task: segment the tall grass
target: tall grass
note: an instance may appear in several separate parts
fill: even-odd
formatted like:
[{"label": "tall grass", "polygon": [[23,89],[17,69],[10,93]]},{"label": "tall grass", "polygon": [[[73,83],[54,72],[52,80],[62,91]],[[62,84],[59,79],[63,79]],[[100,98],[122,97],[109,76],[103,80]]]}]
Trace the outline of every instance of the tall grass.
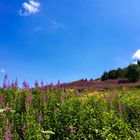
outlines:
[{"label": "tall grass", "polygon": [[140,138],[140,90],[136,89],[131,91],[127,89],[113,91],[95,92],[91,94],[80,94],[82,95],[70,92],[73,90],[68,90],[63,87],[59,82],[57,86],[52,85],[45,87],[43,82],[39,88],[37,80],[34,88],[30,88],[27,82],[23,82],[23,89],[18,90],[18,85],[14,83],[10,86],[4,85],[0,90],[0,140],[45,140],[49,139],[56,140],[78,140],[83,139],[88,140],[124,140],[130,140],[128,139],[139,140]]}]

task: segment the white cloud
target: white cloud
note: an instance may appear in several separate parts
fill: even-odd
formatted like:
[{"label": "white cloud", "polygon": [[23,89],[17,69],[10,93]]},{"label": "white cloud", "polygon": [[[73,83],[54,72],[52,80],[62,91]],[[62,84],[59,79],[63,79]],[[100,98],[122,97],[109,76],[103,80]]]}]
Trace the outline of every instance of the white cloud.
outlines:
[{"label": "white cloud", "polygon": [[133,54],[132,59],[140,59],[140,49],[139,49]]},{"label": "white cloud", "polygon": [[40,3],[33,0],[29,0],[28,4],[27,2],[25,2],[22,4],[22,8],[20,9],[19,14],[22,16],[28,16],[32,14],[38,13],[39,11]]},{"label": "white cloud", "polygon": [[137,61],[133,62],[131,63],[133,64],[137,64]]},{"label": "white cloud", "polygon": [[30,0],[29,3],[34,7],[39,8],[40,4],[39,2],[36,2],[32,0]]}]

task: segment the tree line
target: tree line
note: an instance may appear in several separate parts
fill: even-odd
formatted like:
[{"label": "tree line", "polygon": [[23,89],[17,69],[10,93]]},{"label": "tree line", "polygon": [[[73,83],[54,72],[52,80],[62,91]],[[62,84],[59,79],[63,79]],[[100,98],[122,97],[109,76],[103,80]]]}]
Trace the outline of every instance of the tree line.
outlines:
[{"label": "tree line", "polygon": [[116,71],[115,69],[113,70],[107,71],[109,72],[104,72],[102,76],[101,75],[101,79],[102,81],[106,80],[110,80],[117,79],[126,81],[131,82],[135,82],[140,81],[140,62],[138,59],[137,64],[130,64],[128,67],[124,68],[118,68]]}]

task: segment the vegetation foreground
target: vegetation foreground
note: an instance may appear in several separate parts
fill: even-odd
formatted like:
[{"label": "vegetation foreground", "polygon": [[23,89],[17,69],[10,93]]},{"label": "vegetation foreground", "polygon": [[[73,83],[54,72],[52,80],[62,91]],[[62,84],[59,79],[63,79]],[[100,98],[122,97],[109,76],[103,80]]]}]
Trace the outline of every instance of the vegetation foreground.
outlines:
[{"label": "vegetation foreground", "polygon": [[55,140],[113,140],[140,140],[140,89],[136,88],[124,88],[113,90],[97,91],[87,94],[80,94],[74,91],[74,89],[68,89],[66,90],[63,86],[59,84],[56,86],[51,85],[46,87],[42,84],[40,88],[36,82],[34,89],[29,88],[27,84],[23,83],[24,87],[20,91],[17,87],[16,83],[9,87],[4,87],[0,89],[0,140],[46,140],[50,139]]}]

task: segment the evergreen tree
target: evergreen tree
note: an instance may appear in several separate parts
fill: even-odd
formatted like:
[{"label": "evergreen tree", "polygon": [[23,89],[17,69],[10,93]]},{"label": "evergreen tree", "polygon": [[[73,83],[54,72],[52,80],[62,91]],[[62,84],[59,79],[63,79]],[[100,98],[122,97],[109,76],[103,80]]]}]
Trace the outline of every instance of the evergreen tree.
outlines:
[{"label": "evergreen tree", "polygon": [[137,66],[136,64],[133,64],[129,65],[127,69],[126,78],[127,78],[129,82],[136,82],[140,80],[140,67],[137,63]]},{"label": "evergreen tree", "polygon": [[101,78],[102,81],[107,80],[108,80],[108,73],[106,72],[104,72]]}]

